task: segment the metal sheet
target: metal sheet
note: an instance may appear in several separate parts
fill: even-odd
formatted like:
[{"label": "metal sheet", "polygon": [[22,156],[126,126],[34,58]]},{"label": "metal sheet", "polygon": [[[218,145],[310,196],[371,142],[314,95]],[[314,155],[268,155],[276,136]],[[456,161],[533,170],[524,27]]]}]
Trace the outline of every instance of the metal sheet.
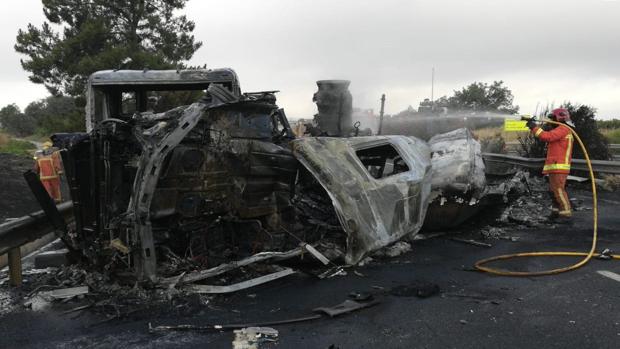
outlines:
[{"label": "metal sheet", "polygon": [[470,131],[464,127],[450,132],[436,135],[429,140],[429,145],[432,152],[432,190],[440,190],[444,192],[456,191],[462,193],[481,193],[484,189],[486,185],[485,172],[485,168],[481,153],[480,143],[474,139]]},{"label": "metal sheet", "polygon": [[189,285],[184,288],[186,290],[192,292],[204,294],[219,294],[230,293],[253,287],[282,278],[289,275],[296,273],[294,270],[287,268],[286,269],[249,280],[230,285]]},{"label": "metal sheet", "polygon": [[[345,259],[348,264],[354,264],[360,261],[367,253],[390,244],[408,235],[417,233],[420,229],[426,213],[431,182],[430,150],[425,142],[413,137],[399,136],[376,136],[372,137],[338,138],[322,137],[298,139],[292,142],[293,152],[296,157],[318,181],[327,192],[332,201],[340,222],[347,235],[347,248]],[[390,144],[406,163],[409,170],[379,179],[374,178],[355,153],[360,150],[365,150]]]}]

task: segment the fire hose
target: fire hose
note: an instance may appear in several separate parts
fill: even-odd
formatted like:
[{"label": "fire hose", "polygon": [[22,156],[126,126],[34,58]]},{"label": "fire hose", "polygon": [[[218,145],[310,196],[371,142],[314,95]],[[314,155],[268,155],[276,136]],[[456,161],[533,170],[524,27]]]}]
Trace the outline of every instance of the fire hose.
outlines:
[{"label": "fire hose", "polygon": [[[598,219],[597,196],[594,174],[588,152],[579,136],[571,127],[559,122],[548,120],[544,120],[541,122],[554,124],[568,128],[572,134],[577,140],[583,152],[588,168],[592,189],[593,211],[593,235],[591,247],[589,252],[552,251],[536,252],[527,252],[501,255],[480,260],[475,263],[475,268],[480,271],[496,275],[505,276],[522,276],[520,277],[553,275],[577,269],[585,265],[594,257],[600,256],[602,254],[595,253],[597,245],[598,233]],[[584,257],[582,260],[572,265],[560,268],[532,272],[512,271],[492,268],[485,265],[491,262],[526,257],[555,257],[558,256],[573,256]],[[612,254],[607,256],[617,260],[620,259],[620,255]]]}]

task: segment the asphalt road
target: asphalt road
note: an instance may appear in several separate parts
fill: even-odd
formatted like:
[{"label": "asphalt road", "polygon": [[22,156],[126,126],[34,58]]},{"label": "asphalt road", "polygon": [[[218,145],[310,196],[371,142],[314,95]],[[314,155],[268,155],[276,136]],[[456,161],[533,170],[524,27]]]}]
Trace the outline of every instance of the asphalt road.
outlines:
[{"label": "asphalt road", "polygon": [[[338,305],[353,291],[374,293],[379,305],[335,318],[327,318],[304,323],[274,326],[279,332],[279,342],[265,345],[260,348],[559,348],[616,348],[620,346],[620,282],[596,273],[602,269],[620,274],[620,262],[595,260],[579,270],[555,276],[532,278],[496,277],[469,270],[476,260],[500,254],[541,250],[563,250],[588,251],[591,235],[591,210],[577,212],[574,227],[510,228],[507,235],[517,237],[519,241],[491,240],[492,248],[477,247],[440,237],[416,242],[411,252],[396,258],[379,261],[366,266],[348,270],[348,275],[322,280],[303,274],[293,275],[266,285],[212,300],[206,306],[192,298],[186,303],[133,315],[126,319],[90,326],[103,319],[89,312],[62,314],[63,310],[71,308],[76,304],[58,304],[41,311],[18,310],[0,316],[0,348],[175,348],[231,348],[233,334],[229,332],[204,333],[176,332],[149,334],[147,325],[210,324],[257,322],[300,317],[312,314],[313,307]],[[606,193],[600,199],[600,247],[620,251],[620,195]],[[428,298],[395,296],[381,290],[426,283],[439,285],[440,293]],[[569,264],[576,260],[569,258],[538,258],[505,263],[501,267],[533,270]],[[587,192],[578,192],[575,196],[587,199]]]}]

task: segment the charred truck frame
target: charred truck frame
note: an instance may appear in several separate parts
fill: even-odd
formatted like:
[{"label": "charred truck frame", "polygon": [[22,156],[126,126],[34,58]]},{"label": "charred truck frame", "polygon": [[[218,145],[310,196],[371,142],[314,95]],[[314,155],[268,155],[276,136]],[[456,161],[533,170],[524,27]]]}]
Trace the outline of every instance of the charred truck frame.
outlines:
[{"label": "charred truck frame", "polygon": [[[188,243],[192,232],[208,229],[208,218],[230,219],[230,224],[242,224],[245,219],[263,219],[251,223],[278,224],[278,215],[289,205],[298,164],[285,144],[293,136],[283,111],[276,106],[273,92],[241,94],[236,72],[229,69],[181,71],[104,71],[93,74],[89,79],[86,122],[88,134],[57,134],[53,140],[63,151],[63,159],[74,205],[77,226],[70,236],[75,248],[97,264],[108,260],[101,251],[107,251],[125,264],[134,266],[139,277],[153,280],[156,274],[155,244],[167,240],[172,244]],[[207,91],[196,103],[159,113],[154,112],[148,102],[162,98],[161,91]]]},{"label": "charred truck frame", "polygon": [[[151,71],[100,71],[90,77],[87,90],[86,133],[53,135],[52,140],[61,151],[74,208],[75,226],[68,230],[64,240],[92,264],[108,269],[132,268],[140,280],[161,281],[179,273],[179,268],[166,268],[165,259],[190,260],[193,264],[184,269],[186,283],[219,272],[210,270],[227,262],[299,255],[301,247],[310,244],[330,255],[330,259],[341,258],[348,264],[356,264],[370,252],[418,232],[424,223],[429,202],[440,195],[447,197],[455,192],[479,198],[485,185],[471,175],[484,176],[479,147],[466,130],[453,136],[461,140],[456,152],[451,141],[433,145],[433,151],[423,140],[406,136],[358,136],[359,124],[352,125],[351,115],[352,103],[347,81],[329,80],[318,81],[319,91],[313,96],[320,112],[315,117],[314,134],[320,136],[295,138],[284,112],[276,104],[275,91],[242,94],[237,74],[231,69]],[[436,169],[449,169],[452,176],[437,187],[432,162],[436,159],[444,164]],[[450,158],[456,159],[451,170]]]}]

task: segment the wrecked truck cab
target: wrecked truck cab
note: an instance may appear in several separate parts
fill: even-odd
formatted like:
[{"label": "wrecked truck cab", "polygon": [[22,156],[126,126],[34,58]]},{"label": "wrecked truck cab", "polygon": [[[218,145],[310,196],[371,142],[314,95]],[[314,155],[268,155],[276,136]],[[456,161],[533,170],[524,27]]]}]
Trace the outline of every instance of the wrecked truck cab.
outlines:
[{"label": "wrecked truck cab", "polygon": [[216,265],[234,258],[244,258],[244,252],[271,248],[264,229],[286,224],[298,165],[286,142],[293,136],[283,111],[275,103],[274,91],[241,94],[236,73],[232,69],[157,71],[99,71],[90,77],[87,92],[86,135],[58,135],[53,139],[61,150],[74,206],[75,226],[69,233],[71,246],[93,265],[110,269],[131,267],[139,279],[155,281],[158,276],[158,258],[164,253],[175,258],[185,258],[199,264]]},{"label": "wrecked truck cab", "polygon": [[426,143],[413,137],[399,136],[369,136],[348,138],[312,137],[297,139],[291,142],[294,155],[307,170],[312,174],[325,190],[331,199],[339,220],[347,235],[347,242],[345,260],[347,264],[355,264],[370,252],[386,246],[408,235],[415,235],[422,226],[426,212],[431,185],[431,173],[430,150]]},{"label": "wrecked truck cab", "polygon": [[[89,77],[86,90],[87,101],[86,110],[86,131],[90,132],[102,121],[109,119],[117,119],[126,120],[132,117],[135,112],[159,111],[163,112],[183,104],[188,105],[195,101],[211,84],[217,84],[223,86],[233,94],[239,96],[241,95],[240,85],[236,72],[228,67],[219,69],[165,70],[107,70],[95,72]],[[166,101],[166,92],[179,92],[180,90],[186,92],[186,96],[176,96],[173,101]]]}]

